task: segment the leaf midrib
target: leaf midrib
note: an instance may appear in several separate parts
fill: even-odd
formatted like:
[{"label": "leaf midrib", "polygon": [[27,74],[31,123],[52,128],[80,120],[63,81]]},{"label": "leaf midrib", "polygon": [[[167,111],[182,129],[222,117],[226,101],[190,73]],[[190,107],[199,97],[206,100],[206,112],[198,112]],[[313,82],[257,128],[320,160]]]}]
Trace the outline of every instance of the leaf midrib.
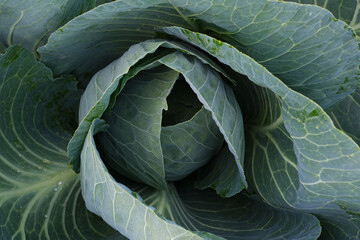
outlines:
[{"label": "leaf midrib", "polygon": [[[63,166],[67,166],[65,170],[59,173],[53,172],[46,175],[45,174],[43,178],[39,179],[37,183],[33,184],[25,184],[21,185],[21,187],[7,191],[1,192],[0,195],[0,199],[8,199],[24,195],[31,192],[35,192],[38,190],[43,191],[43,189],[47,189],[52,187],[56,185],[58,182],[63,181],[69,181],[75,177],[77,176],[73,171],[70,166],[65,165]],[[51,178],[47,178],[47,177],[53,175]]]}]

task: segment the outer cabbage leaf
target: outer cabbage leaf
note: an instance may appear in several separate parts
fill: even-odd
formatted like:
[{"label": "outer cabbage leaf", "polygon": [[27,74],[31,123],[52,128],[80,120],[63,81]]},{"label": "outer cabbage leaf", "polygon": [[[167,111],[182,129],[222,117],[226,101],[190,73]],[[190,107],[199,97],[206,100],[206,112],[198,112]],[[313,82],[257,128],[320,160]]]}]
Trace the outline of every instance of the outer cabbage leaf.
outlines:
[{"label": "outer cabbage leaf", "polygon": [[[253,180],[252,185],[263,196],[271,203],[286,207],[291,206],[304,211],[314,213],[319,219],[323,227],[322,239],[353,239],[359,230],[360,219],[355,215],[358,210],[356,197],[351,201],[352,195],[355,190],[349,188],[356,186],[356,176],[351,179],[346,179],[346,175],[349,176],[353,170],[348,170],[345,163],[342,170],[332,176],[332,167],[324,162],[313,163],[309,162],[305,163],[307,169],[302,169],[298,162],[299,158],[294,150],[294,146],[291,135],[288,132],[283,122],[281,114],[281,99],[268,90],[254,87],[258,97],[255,102],[262,103],[257,105],[258,111],[269,113],[264,115],[265,117],[261,122],[253,122],[248,129],[246,142],[247,144],[248,161],[246,166],[249,171],[248,179]],[[315,193],[314,189],[310,188],[313,183],[305,182],[310,180],[314,174],[309,171],[309,168],[315,168],[310,165],[320,168],[321,167],[325,170],[318,170],[324,185],[318,185]],[[335,148],[333,151],[328,150],[328,155],[342,151],[332,144],[328,147],[323,143],[317,143],[319,148],[328,149]],[[313,147],[307,146],[305,147],[312,156],[310,158],[320,151]],[[331,172],[332,178],[328,180],[329,175],[326,171]],[[330,203],[334,197],[342,200],[334,200],[334,203]],[[315,136],[309,136],[310,140],[314,140]],[[326,140],[328,143],[331,138],[327,137]],[[355,157],[354,161],[356,165],[358,161]],[[341,165],[341,160],[336,163]],[[340,191],[345,188],[348,191]],[[332,158],[328,156],[330,162]],[[321,198],[318,193],[322,194]]]},{"label": "outer cabbage leaf", "polygon": [[35,57],[28,51],[18,46],[13,46],[6,50],[4,54],[0,56],[0,195],[0,239],[52,239],[56,240],[73,239],[121,239],[121,236],[104,222],[87,210],[80,192],[80,177],[73,172],[66,156],[66,145],[71,135],[73,127],[73,119],[76,115],[74,107],[79,99],[74,78],[66,77],[52,81],[52,71],[36,61]]},{"label": "outer cabbage leaf", "polygon": [[[202,191],[192,190],[187,183],[178,188],[171,184],[168,191],[160,191],[125,179],[121,181],[127,186],[117,182],[109,173],[99,156],[92,136],[104,126],[102,121],[95,119],[89,131],[82,153],[81,169],[82,187],[84,198],[90,210],[100,215],[109,224],[131,239],[202,239],[223,239],[213,234],[214,233],[229,239],[277,239],[281,238],[288,239],[315,239],[319,236],[321,229],[317,220],[313,215],[289,211],[269,206],[256,197],[248,197],[244,195],[226,199],[219,197],[212,191]],[[156,212],[150,207],[145,204],[151,205],[156,208]],[[196,235],[180,226],[196,232]],[[114,206],[123,206],[118,208]]]},{"label": "outer cabbage leaf", "polygon": [[95,6],[95,0],[67,0],[63,1],[49,0],[42,0],[38,1],[32,0],[0,0],[0,52],[6,48],[14,44],[19,44],[28,49],[36,53],[37,48],[45,44],[49,35],[58,28],[73,18],[91,9]]},{"label": "outer cabbage leaf", "polygon": [[357,35],[359,35],[360,33],[360,2],[357,0],[286,0],[284,1],[289,1],[296,2],[304,4],[314,4],[327,9],[334,14],[335,17],[344,21],[349,24],[349,25],[352,29],[356,31]]},{"label": "outer cabbage leaf", "polygon": [[[353,91],[354,85],[358,80],[352,73],[357,70],[359,59],[359,51],[352,51],[357,43],[349,32],[342,29],[345,25],[340,22],[334,22],[330,14],[326,11],[314,6],[303,6],[298,4],[259,0],[250,2],[244,2],[244,5],[234,7],[235,2],[230,1],[225,12],[222,5],[205,2],[195,5],[187,5],[182,1],[173,1],[172,6],[159,0],[140,4],[142,1],[131,2],[119,1],[103,5],[75,19],[51,36],[48,44],[39,50],[42,54],[42,60],[54,68],[55,73],[70,72],[76,70],[83,73],[90,70],[94,72],[100,67],[122,54],[132,43],[155,37],[152,30],[144,35],[141,29],[150,27],[142,21],[136,21],[137,16],[148,16],[160,21],[145,21],[152,24],[150,29],[166,25],[191,26],[195,19],[210,20],[222,24],[218,29],[223,37],[230,34],[232,39],[236,36],[242,36],[249,39],[236,39],[243,43],[237,46],[276,73],[281,73],[281,79],[296,90],[296,83],[300,86],[298,90],[318,102],[324,100],[323,106],[331,105]],[[92,119],[99,117],[100,108],[107,108],[107,94],[105,94],[91,112],[87,110],[88,116],[80,119],[80,126],[69,146],[69,156],[74,162],[74,168],[78,169],[77,161],[86,132]],[[274,31],[263,24],[264,19],[270,19],[267,24],[275,23],[276,34],[270,34],[266,31]],[[287,41],[289,36],[297,36],[297,44],[285,44],[282,40]],[[212,11],[221,12],[222,19],[218,19],[219,15],[210,18]],[[127,39],[120,38],[121,44],[117,43],[120,33],[131,37]],[[237,33],[238,28],[235,24],[244,24],[242,33]],[[267,36],[259,41],[250,42],[257,36]],[[127,19],[135,24],[128,32],[129,23],[123,19]],[[197,21],[199,29],[206,30],[210,26],[203,26]],[[253,31],[260,26],[264,26],[265,32]],[[319,21],[322,25],[313,27],[313,21]],[[310,85],[303,90],[305,79]],[[271,67],[285,67],[281,71]],[[274,14],[283,18],[274,20]],[[258,52],[266,53],[268,56],[261,56]],[[77,31],[80,27],[89,31]],[[229,19],[234,15],[242,18]],[[97,55],[96,62],[91,56]],[[171,20],[171,24],[161,19]],[[343,57],[339,60],[332,56]],[[94,34],[101,30],[103,34]],[[96,100],[103,94],[97,94]],[[56,70],[57,66],[64,70]],[[280,45],[272,46],[273,42]],[[315,34],[321,32],[321,37]],[[104,42],[105,36],[109,41]],[[121,9],[126,12],[117,12]],[[133,31],[139,27],[139,31]],[[318,56],[326,56],[319,59]],[[316,59],[316,65],[312,64]],[[315,18],[306,17],[311,15]],[[248,11],[252,8],[254,12]],[[237,13],[231,15],[233,11]]]},{"label": "outer cabbage leaf", "polygon": [[100,5],[114,1],[116,0],[96,0],[96,4],[99,5]]},{"label": "outer cabbage leaf", "polygon": [[360,86],[354,93],[346,98],[335,106],[330,114],[330,116],[334,123],[337,128],[343,131],[348,135],[352,137],[355,142],[360,146]]},{"label": "outer cabbage leaf", "polygon": [[166,0],[135,0],[129,1],[121,0],[102,5],[74,19],[53,34],[51,36],[46,46],[39,49],[42,61],[52,68],[56,76],[57,75],[71,72],[75,72],[81,75],[85,73],[90,76],[116,59],[129,49],[132,45],[155,37],[155,33],[153,29],[162,26],[176,26],[191,27]]},{"label": "outer cabbage leaf", "polygon": [[[113,54],[122,54],[132,43],[154,37],[152,29],[156,23],[152,22],[151,32],[139,34],[135,27],[146,27],[143,20],[128,32],[127,26],[129,23],[118,17],[123,14],[137,24],[137,13],[141,16],[152,16],[156,12],[157,26],[182,25],[208,33],[227,41],[247,55],[243,55],[231,46],[215,39],[199,34],[193,34],[185,30],[169,32],[196,44],[262,87],[247,86],[256,90],[256,97],[245,94],[241,99],[248,97],[262,100],[253,111],[261,114],[251,123],[248,134],[249,162],[252,167],[250,175],[255,188],[270,204],[313,212],[317,214],[326,228],[325,233],[329,236],[347,238],[357,237],[359,229],[359,177],[359,146],[348,136],[335,128],[327,115],[313,100],[325,108],[332,105],[354,91],[359,79],[355,74],[358,70],[359,60],[358,42],[354,39],[354,35],[342,21],[338,21],[327,11],[315,6],[264,0],[246,1],[227,1],[227,5],[216,1],[206,1],[196,2],[180,0],[173,0],[171,5],[164,1],[154,1],[140,7],[134,7],[139,1],[130,6],[124,1],[118,1],[117,6],[123,5],[136,12],[133,16],[129,13],[115,13],[115,3],[106,4],[74,20],[63,28],[54,34],[48,45],[43,48],[43,59],[52,64],[63,61],[58,73],[89,69],[94,71],[115,58]],[[79,154],[84,140],[93,119],[100,116],[107,107],[114,91],[121,91],[122,77],[129,70],[125,67],[120,74],[108,78],[107,87],[98,89],[95,83],[93,90],[97,97],[87,108],[81,120],[81,130],[75,139],[75,155]],[[78,50],[86,53],[85,57],[73,63],[70,56]],[[90,37],[79,38],[78,26],[87,26]],[[97,61],[89,57],[89,52],[96,47]],[[64,51],[56,47],[56,40],[67,45]],[[122,39],[117,36],[122,32],[131,35],[131,39]],[[96,40],[91,39],[96,31],[103,31]],[[357,18],[358,10],[356,6],[353,19]],[[164,21],[170,19],[174,20],[171,25]],[[106,17],[105,11],[113,12]],[[109,40],[102,44],[103,37]],[[80,39],[74,45],[73,39]],[[97,26],[98,17],[102,18]],[[271,178],[270,183],[264,176]],[[143,58],[147,53],[131,64]],[[118,44],[119,40],[125,44]]]},{"label": "outer cabbage leaf", "polygon": [[[358,44],[352,32],[346,30],[347,26],[341,21],[336,21],[331,13],[325,10],[315,6],[267,0],[245,1],[228,1],[224,4],[210,1],[190,2],[183,0],[171,0],[171,5],[166,1],[132,1],[130,5],[127,1],[118,1],[101,6],[73,20],[51,36],[48,44],[39,50],[43,61],[53,68],[56,74],[76,71],[80,74],[86,72],[91,73],[95,72],[126,51],[131,45],[155,37],[153,28],[165,26],[178,26],[196,30],[200,32],[208,32],[220,39],[225,40],[263,65],[293,89],[311,98],[323,107],[327,107],[332,105],[353,92],[358,79],[353,73],[358,71],[359,59],[359,51],[352,51]],[[144,16],[146,24],[143,19],[139,21],[137,16]],[[89,31],[78,31],[80,27]],[[128,28],[130,21],[133,26]],[[97,56],[96,61],[91,57]],[[105,37],[109,41],[102,41]]]},{"label": "outer cabbage leaf", "polygon": [[353,92],[360,78],[353,73],[357,72],[360,61],[360,51],[353,51],[358,48],[358,43],[352,32],[345,29],[347,26],[341,21],[335,21],[333,15],[329,12],[316,6],[266,0],[226,1],[226,5],[221,2],[205,1],[199,3],[194,1],[178,0],[169,0],[173,5],[177,7],[185,18],[195,21],[199,25],[196,29],[200,32],[205,32],[229,43],[261,64],[292,89],[303,94],[318,103],[324,108],[332,105]]},{"label": "outer cabbage leaf", "polygon": [[[284,207],[288,207],[315,213],[330,224],[339,224],[341,217],[353,223],[347,225],[347,238],[356,237],[359,230],[359,210],[360,154],[360,148],[349,136],[335,128],[329,116],[314,102],[289,88],[257,62],[226,43],[221,42],[208,36],[176,27],[165,28],[166,32],[198,46],[211,54],[221,62],[230,66],[236,71],[246,76],[254,83],[269,90],[259,90],[265,99],[267,92],[271,101],[258,101],[265,104],[264,117],[270,117],[271,122],[252,128],[251,134],[255,139],[252,143],[248,141],[247,145],[251,150],[248,159],[252,168],[249,172],[256,189],[261,196],[272,204]],[[340,234],[337,229],[326,229],[333,234]],[[347,224],[343,221],[343,227]]]}]

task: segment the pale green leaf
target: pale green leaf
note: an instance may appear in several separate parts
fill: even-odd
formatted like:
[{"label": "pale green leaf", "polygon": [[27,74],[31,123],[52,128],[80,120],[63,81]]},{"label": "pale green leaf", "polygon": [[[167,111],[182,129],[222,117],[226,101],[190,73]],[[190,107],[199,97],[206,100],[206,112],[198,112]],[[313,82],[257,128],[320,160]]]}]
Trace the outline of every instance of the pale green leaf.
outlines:
[{"label": "pale green leaf", "polygon": [[[133,46],[120,58],[113,62],[105,68],[95,74],[86,89],[82,96],[79,109],[79,125],[68,145],[68,155],[74,165],[74,169],[78,171],[80,166],[79,161],[80,153],[87,133],[93,119],[103,116],[102,115],[109,105],[111,96],[118,88],[122,89],[128,79],[128,78],[123,79],[123,76],[128,73],[131,67],[149,54],[155,52],[163,43],[163,41],[147,41]],[[140,69],[148,65],[146,64],[139,66]],[[152,63],[151,58],[148,64]],[[157,59],[156,55],[153,59]]]},{"label": "pale green leaf", "polygon": [[181,182],[177,185],[170,184],[167,191],[161,191],[142,184],[136,183],[122,177],[117,178],[118,182],[112,177],[117,175],[116,173],[111,176],[103,163],[97,150],[92,136],[103,127],[104,122],[96,119],[93,123],[86,140],[82,154],[81,168],[82,186],[84,197],[90,210],[101,216],[108,223],[123,234],[131,239],[190,239],[198,237],[190,232],[185,230],[181,226],[198,234],[204,239],[222,239],[216,235],[229,239],[277,239],[281,238],[288,239],[315,239],[319,236],[321,229],[318,221],[315,217],[305,213],[295,212],[269,206],[257,197],[249,197],[242,194],[232,198],[223,199],[211,190],[200,191],[192,189],[190,182]]},{"label": "pale green leaf", "polygon": [[[169,42],[162,40],[149,40],[142,43],[137,44],[131,47],[118,59],[114,61],[106,67],[95,74],[87,86],[80,103],[79,114],[79,125],[68,145],[68,155],[74,166],[75,171],[79,171],[79,158],[83,143],[87,132],[93,119],[100,117],[107,109],[112,107],[116,101],[116,97],[125,85],[125,83],[140,71],[154,64],[160,64],[155,62],[172,49],[176,49],[194,55],[198,55],[201,62],[208,64],[226,76],[231,78],[222,68],[207,56],[192,48],[175,42]],[[171,49],[169,50],[157,50],[161,45]]]},{"label": "pale green leaf", "polygon": [[[202,34],[192,32],[175,27],[166,29],[167,32],[179,37],[209,52],[220,61],[230,66],[236,71],[246,76],[254,83],[265,88],[258,90],[257,95],[264,95],[258,98],[266,99],[269,95],[271,101],[258,101],[263,112],[264,120],[258,120],[258,126],[253,127],[246,145],[250,152],[248,158],[253,167],[249,172],[257,190],[261,196],[274,205],[292,208],[315,213],[324,218],[329,222],[337,215],[349,219],[357,219],[356,214],[359,214],[360,184],[360,148],[349,136],[335,128],[329,116],[314,102],[289,88],[258,63],[229,45]],[[349,232],[349,236],[356,236],[360,228],[354,224]],[[246,90],[242,93],[249,95]]]},{"label": "pale green leaf", "polygon": [[[127,176],[160,189],[165,188],[164,181],[164,161],[165,165],[166,179],[171,180],[182,178],[207,162],[217,150],[223,140],[217,128],[221,128],[227,138],[233,153],[244,181],[242,166],[243,160],[242,122],[240,110],[236,108],[237,104],[232,92],[220,81],[219,76],[209,70],[207,66],[198,61],[198,68],[202,71],[197,73],[186,73],[187,61],[180,61],[176,70],[181,71],[185,78],[189,77],[196,78],[192,75],[201,73],[211,80],[203,82],[204,86],[200,98],[204,98],[204,91],[211,92],[215,96],[211,99],[201,100],[206,102],[208,109],[215,113],[216,124],[212,121],[211,114],[201,114],[192,121],[173,126],[164,127],[161,135],[161,146],[160,143],[161,111],[167,108],[164,101],[173,85],[176,75],[160,72],[156,74],[152,68],[145,73],[140,73],[129,81],[117,97],[114,107],[110,113],[103,117],[110,126],[107,132],[99,135],[99,142],[101,151],[106,160],[119,172],[126,172]],[[169,55],[158,61],[163,62],[167,61]],[[232,99],[232,105],[224,99]],[[204,129],[197,127],[206,124]],[[205,138],[207,145],[203,145]],[[164,152],[164,159],[160,146]],[[184,169],[179,166],[186,166]]]},{"label": "pale green leaf", "polygon": [[[248,158],[252,160],[248,162],[247,169],[254,188],[268,201],[279,206],[286,207],[292,207],[304,211],[316,214],[323,226],[322,239],[351,239],[358,234],[360,218],[355,215],[359,212],[359,204],[356,197],[352,197],[356,183],[356,176],[352,178],[355,180],[354,185],[351,183],[346,183],[346,175],[350,176],[351,172],[347,170],[346,165],[342,165],[342,169],[337,169],[333,173],[333,178],[323,185],[317,186],[315,191],[305,185],[315,185],[312,183],[305,183],[318,174],[324,178],[328,177],[324,172],[331,170],[326,165],[326,161],[313,164],[307,160],[306,167],[324,167],[317,173],[311,174],[308,169],[303,169],[294,150],[294,144],[292,138],[285,127],[281,113],[281,100],[269,90],[261,88],[253,87],[252,90],[257,93],[257,99],[252,100],[258,104],[247,103],[256,106],[255,112],[266,113],[262,121],[254,122],[248,126],[247,139],[246,138]],[[310,146],[306,147],[306,151],[314,156],[318,153],[320,155],[327,151],[330,155],[340,150],[333,145],[325,150],[321,150],[321,144],[319,144],[320,151]],[[336,162],[329,157],[329,165],[334,162],[336,168],[342,163]],[[317,139],[313,136],[306,137],[312,140]],[[343,200],[335,200],[331,204],[332,198],[337,198]],[[326,141],[330,142],[331,138],[327,136]],[[314,116],[315,112],[308,114]],[[299,119],[304,119],[302,114],[301,116]],[[333,152],[328,149],[334,148]],[[328,127],[324,125],[324,130]],[[318,181],[322,181],[326,182],[326,179]]]},{"label": "pale green leaf", "polygon": [[247,187],[243,168],[244,160],[244,131],[241,111],[232,90],[227,84],[223,82],[219,74],[214,70],[196,58],[192,56],[187,56],[177,51],[176,53],[170,54],[160,59],[159,62],[181,73],[191,88],[197,95],[199,100],[204,106],[204,108],[212,113],[212,117],[221,132],[222,133],[230,151],[234,156],[241,178],[243,186]]},{"label": "pale green leaf", "polygon": [[144,203],[139,195],[133,192],[126,186],[114,180],[103,163],[96,148],[93,136],[99,129],[103,123],[101,120],[95,119],[92,124],[85,141],[83,150],[81,154],[81,178],[82,192],[87,206],[89,210],[100,216],[111,226],[125,236],[131,239],[187,239],[201,239],[201,237],[185,229],[178,225],[163,218],[156,213],[153,208],[149,207]]},{"label": "pale green leaf", "polygon": [[[212,118],[212,113],[202,107],[190,120],[171,126],[166,126],[161,129],[161,141],[164,157],[164,161],[167,181],[175,181],[183,178],[202,166],[207,163],[218,150],[223,141],[223,137],[218,127]],[[235,171],[237,171],[236,163],[234,158],[232,158],[235,167]],[[241,179],[239,179],[239,183],[241,186]]]},{"label": "pale green leaf", "polygon": [[[210,1],[203,1],[169,0],[172,4],[178,8],[184,17],[198,23],[197,31],[206,33],[229,43],[261,64],[292,89],[301,93],[318,103],[324,108],[332,105],[353,92],[360,79],[353,73],[358,72],[360,62],[360,53],[357,40],[351,31],[347,29],[346,24],[341,21],[335,21],[333,15],[328,11],[316,6],[277,1],[265,0],[226,1],[226,3]],[[217,51],[216,45],[210,50]]]},{"label": "pale green leaf", "polygon": [[161,130],[162,111],[167,108],[166,98],[169,94],[179,74],[173,70],[159,68],[141,72],[131,79],[116,98],[116,102],[111,111],[102,118],[110,125],[106,132],[99,134],[99,147],[102,151],[106,161],[110,163],[112,167],[121,173],[136,180],[147,184],[159,189],[166,189],[164,162],[160,138]]},{"label": "pale green leaf", "polygon": [[290,1],[299,3],[304,4],[314,4],[327,9],[333,14],[334,14],[335,18],[342,20],[348,24],[349,24],[352,29],[356,31],[357,35],[359,35],[360,33],[360,1],[358,0],[284,0],[286,1]]}]

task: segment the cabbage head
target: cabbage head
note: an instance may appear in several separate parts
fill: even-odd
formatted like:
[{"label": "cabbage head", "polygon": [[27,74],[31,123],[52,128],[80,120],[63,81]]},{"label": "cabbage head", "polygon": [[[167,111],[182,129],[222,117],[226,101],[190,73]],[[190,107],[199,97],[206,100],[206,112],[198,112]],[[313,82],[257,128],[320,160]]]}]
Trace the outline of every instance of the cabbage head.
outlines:
[{"label": "cabbage head", "polygon": [[0,240],[41,240],[179,239],[220,239],[351,240],[360,239],[360,42],[360,0],[127,0],[0,0]]}]

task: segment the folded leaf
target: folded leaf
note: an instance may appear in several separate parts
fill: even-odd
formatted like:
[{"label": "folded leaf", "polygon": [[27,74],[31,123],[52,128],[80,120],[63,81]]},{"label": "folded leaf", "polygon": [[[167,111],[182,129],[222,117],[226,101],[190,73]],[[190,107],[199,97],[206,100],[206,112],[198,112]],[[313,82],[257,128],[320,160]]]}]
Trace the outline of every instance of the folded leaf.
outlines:
[{"label": "folded leaf", "polygon": [[[92,135],[102,129],[102,120],[95,119],[88,134],[82,154],[81,169],[82,187],[84,198],[89,209],[100,216],[110,225],[131,239],[167,239],[171,237],[178,239],[223,239],[212,234],[220,235],[228,239],[276,239],[280,238],[289,239],[315,239],[319,236],[321,228],[316,218],[308,214],[298,213],[272,207],[266,204],[256,197],[247,197],[243,195],[227,199],[221,198],[211,191],[198,191],[190,189],[188,183],[178,189],[173,185],[169,185],[169,192],[156,190],[148,186],[136,183],[123,179],[127,186],[115,181],[101,160],[96,148]],[[179,226],[184,226],[198,234],[197,235]],[[169,216],[171,222],[162,216]],[[203,233],[207,230],[211,233]],[[150,207],[145,204],[154,206]],[[114,206],[121,206],[120,208]]]},{"label": "folded leaf", "polygon": [[230,198],[223,198],[218,196],[214,191],[209,189],[201,191],[193,189],[190,182],[187,180],[174,184],[170,184],[167,192],[155,190],[147,186],[131,183],[124,179],[124,183],[134,191],[138,192],[142,197],[146,203],[154,207],[163,216],[190,230],[196,231],[207,231],[230,240],[233,239],[280,239],[317,239],[321,230],[318,220],[313,216],[309,214],[290,211],[270,206],[265,203],[257,196],[248,196],[242,193]]},{"label": "folded leaf", "polygon": [[113,62],[106,67],[95,74],[87,86],[80,103],[79,112],[79,125],[68,145],[68,155],[75,171],[79,171],[80,164],[79,160],[80,154],[85,138],[87,132],[93,119],[101,117],[105,111],[109,111],[116,101],[116,96],[121,92],[127,81],[137,74],[140,71],[154,64],[160,64],[156,61],[173,50],[163,49],[158,50],[159,46],[163,46],[172,49],[176,49],[199,57],[199,61],[208,64],[220,72],[225,76],[228,77],[222,68],[207,56],[192,48],[175,42],[160,40],[150,40],[132,46],[123,56]]},{"label": "folded leaf", "polygon": [[118,172],[126,172],[127,176],[159,189],[166,189],[165,172],[163,155],[160,138],[161,130],[162,111],[167,108],[166,99],[179,75],[178,73],[169,69],[161,69],[157,70],[151,69],[152,71],[141,72],[129,81],[121,92],[116,98],[116,102],[110,113],[103,117],[110,126],[106,132],[99,135],[99,145],[107,160]]},{"label": "folded leaf", "polygon": [[216,190],[217,194],[223,197],[229,197],[233,196],[238,193],[243,189],[241,182],[241,175],[238,170],[236,164],[234,157],[225,144],[221,150],[214,158],[209,164],[200,169],[197,173],[197,181],[194,182],[194,186],[198,189],[202,190],[210,187]]},{"label": "folded leaf", "polygon": [[166,0],[134,0],[132,1],[116,1],[102,5],[74,19],[57,31],[52,34],[46,46],[39,49],[41,60],[51,67],[56,75],[66,73],[75,72],[79,75],[92,75],[126,52],[132,45],[146,40],[155,38],[155,34],[154,29],[163,26],[176,26],[191,27]]},{"label": "folded leaf", "polygon": [[[253,169],[249,172],[257,190],[262,197],[272,204],[284,207],[288,207],[315,213],[330,222],[337,216],[358,221],[360,192],[358,184],[360,180],[360,148],[350,137],[335,128],[330,118],[319,105],[302,95],[290,89],[258,63],[249,57],[241,53],[232,46],[205,35],[174,27],[165,29],[165,31],[196,45],[210,53],[220,61],[230,66],[236,71],[246,76],[254,83],[264,88],[258,91],[258,95],[270,95],[271,101],[262,101],[262,106],[265,117],[270,117],[271,121],[260,121],[260,126],[252,128],[251,135],[252,141],[247,141],[247,147],[251,153],[248,157]],[[348,232],[349,236],[355,237],[360,229],[355,223]],[[211,49],[217,48],[216,53]]]},{"label": "folded leaf", "polygon": [[82,192],[88,209],[96,214],[100,215],[108,224],[130,239],[185,239],[201,239],[201,237],[185,229],[178,225],[163,218],[155,213],[154,209],[144,204],[140,196],[124,185],[117,183],[109,173],[102,161],[96,148],[93,136],[97,131],[101,130],[104,122],[95,118],[92,124],[85,141],[84,147],[81,156],[81,178]]},{"label": "folded leaf", "polygon": [[[360,63],[360,53],[357,40],[352,32],[347,30],[347,25],[341,21],[336,21],[331,13],[316,6],[291,3],[280,1],[259,0],[245,1],[230,1],[225,4],[218,4],[211,1],[204,1],[200,3],[184,0],[169,0],[173,5],[180,9],[183,16],[199,22],[201,31],[210,33],[214,36],[229,43],[261,64],[292,89],[303,94],[318,103],[324,108],[332,105],[353,92],[359,79],[354,73],[359,72],[358,67]],[[217,51],[217,47],[213,46],[212,51]]]},{"label": "folded leaf", "polygon": [[202,64],[200,60],[192,56],[187,56],[177,51],[176,53],[170,54],[160,59],[159,62],[181,73],[191,88],[197,95],[199,100],[204,106],[204,108],[212,113],[212,117],[221,132],[222,133],[230,151],[234,156],[241,178],[241,183],[246,189],[247,185],[245,178],[243,167],[244,161],[244,148],[245,144],[244,139],[244,131],[241,111],[231,88],[222,81],[218,73],[206,65]]},{"label": "folded leaf", "polygon": [[[190,120],[171,126],[166,126],[161,129],[161,141],[164,157],[164,161],[167,181],[174,181],[182,179],[208,162],[212,157],[217,152],[223,141],[223,137],[212,117],[212,113],[202,107]],[[235,167],[235,171],[237,171],[235,159],[232,159]],[[241,185],[241,179],[239,179],[239,185]]]},{"label": "folded leaf", "polygon": [[[359,42],[360,0],[228,0],[224,1],[152,0],[87,0],[39,1],[0,0],[0,54],[0,80],[0,239],[220,239],[309,239],[352,240],[360,238],[360,97],[360,53]],[[75,171],[81,170],[81,176],[76,176],[68,162],[69,157]],[[43,63],[36,62],[38,48]]]},{"label": "folded leaf", "polygon": [[[108,107],[110,102],[111,96],[118,88],[122,89],[129,78],[123,78],[124,75],[128,73],[131,67],[149,54],[157,50],[163,43],[163,41],[148,41],[131,47],[123,56],[95,74],[86,89],[82,96],[79,108],[79,125],[68,145],[68,156],[74,165],[74,170],[78,171],[80,166],[79,159],[83,144],[91,123],[94,119],[102,116],[102,115]],[[145,66],[141,65],[137,68],[141,69]],[[158,59],[155,55],[154,60]],[[151,64],[152,60],[148,62]]]}]

